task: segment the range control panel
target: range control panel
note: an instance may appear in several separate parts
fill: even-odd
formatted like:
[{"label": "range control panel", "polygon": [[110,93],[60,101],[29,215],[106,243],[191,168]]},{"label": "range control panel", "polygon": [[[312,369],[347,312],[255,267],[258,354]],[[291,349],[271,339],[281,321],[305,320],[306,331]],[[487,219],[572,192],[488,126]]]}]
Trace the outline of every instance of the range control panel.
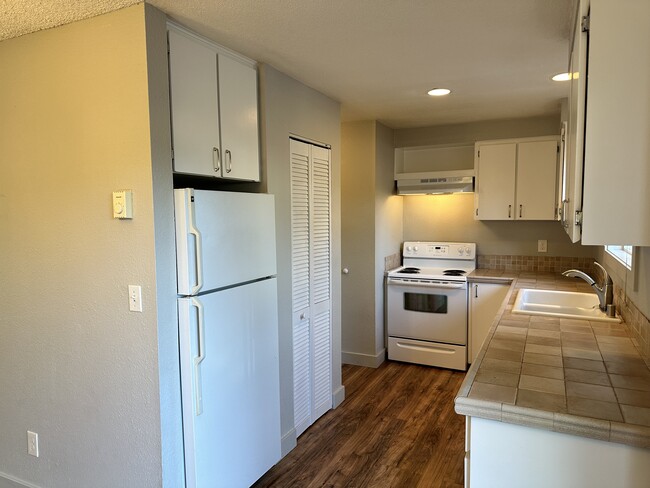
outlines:
[{"label": "range control panel", "polygon": [[459,243],[437,242],[410,242],[404,242],[403,249],[403,256],[406,258],[429,258],[452,259],[464,259],[473,260],[476,256],[476,243]]}]

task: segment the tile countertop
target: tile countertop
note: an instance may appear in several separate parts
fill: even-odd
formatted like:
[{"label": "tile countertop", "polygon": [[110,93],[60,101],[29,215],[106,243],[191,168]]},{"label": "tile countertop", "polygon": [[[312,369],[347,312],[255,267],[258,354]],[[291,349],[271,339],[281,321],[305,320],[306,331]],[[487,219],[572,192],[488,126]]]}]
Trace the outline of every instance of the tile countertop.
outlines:
[{"label": "tile countertop", "polygon": [[479,269],[468,276],[469,282],[511,282],[508,294],[491,327],[481,350],[468,372],[455,400],[455,411],[461,414],[641,447],[650,448],[650,369],[630,339],[626,325],[510,313],[519,288],[531,288],[591,292],[591,287],[581,280],[566,278],[554,273],[510,272]]}]

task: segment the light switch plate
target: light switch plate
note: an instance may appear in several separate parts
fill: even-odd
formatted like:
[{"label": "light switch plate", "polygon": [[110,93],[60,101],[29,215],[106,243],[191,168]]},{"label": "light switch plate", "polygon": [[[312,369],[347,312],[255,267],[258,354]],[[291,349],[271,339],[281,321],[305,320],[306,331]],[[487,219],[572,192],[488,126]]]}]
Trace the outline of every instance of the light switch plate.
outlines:
[{"label": "light switch plate", "polygon": [[128,285],[129,301],[129,310],[135,312],[142,312],[142,299],[141,286],[137,285]]}]

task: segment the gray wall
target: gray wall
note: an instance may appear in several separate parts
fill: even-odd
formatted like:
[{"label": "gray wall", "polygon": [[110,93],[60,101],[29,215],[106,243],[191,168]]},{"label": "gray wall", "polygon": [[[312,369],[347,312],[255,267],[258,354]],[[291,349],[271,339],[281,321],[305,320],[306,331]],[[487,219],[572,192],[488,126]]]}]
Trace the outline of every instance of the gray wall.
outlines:
[{"label": "gray wall", "polygon": [[560,120],[559,116],[551,116],[517,119],[495,120],[457,124],[424,127],[408,129],[395,129],[394,142],[395,147],[403,147],[429,145],[474,143],[475,141],[519,137],[531,137],[549,135],[556,135],[560,133]]},{"label": "gray wall", "polygon": [[344,362],[354,364],[373,363],[376,352],[375,309],[375,291],[373,286],[375,270],[375,124],[374,121],[343,123],[341,129],[341,193],[343,213],[341,218],[342,226],[342,265],[350,271],[342,277],[342,349]]},{"label": "gray wall", "polygon": [[362,121],[342,124],[342,241],[343,266],[349,269],[349,274],[343,276],[342,295],[343,310],[342,335],[343,359],[345,363],[376,367],[385,359],[384,296],[383,289],[385,257],[399,252],[402,239],[402,198],[394,195],[393,159],[393,130],[373,121]]},{"label": "gray wall", "polygon": [[[152,143],[150,139],[144,5],[140,4],[111,14],[0,42],[0,162],[0,294],[3,298],[0,320],[0,475],[49,487],[96,486],[162,486],[155,252],[152,180]],[[130,222],[112,219],[111,192],[125,187],[134,191],[135,218]],[[128,312],[127,284],[141,284],[144,313]],[[26,455],[26,430],[39,433],[40,458]]]},{"label": "gray wall", "polygon": [[283,437],[283,454],[287,453],[295,444],[293,405],[292,320],[291,306],[290,173],[289,138],[291,134],[332,145],[332,245],[333,353],[333,387],[336,405],[344,398],[344,391],[341,381],[340,357],[341,331],[341,256],[340,133],[340,104],[267,65],[260,66],[260,86],[263,154],[262,155],[264,172],[268,175],[268,192],[274,194],[276,199],[277,262],[278,268],[281,420],[281,430]]},{"label": "gray wall", "polygon": [[173,488],[184,485],[182,418],[180,387],[179,352],[177,320],[175,240],[171,151],[171,139],[168,70],[166,15],[146,3],[145,10],[147,45],[147,66],[149,89],[150,148],[152,164],[155,246],[158,325],[158,358],[159,374],[163,486]]},{"label": "gray wall", "polygon": [[[474,220],[473,194],[456,195],[404,196],[404,240],[440,240],[477,242],[479,254],[571,256],[594,256],[598,249],[571,243],[558,222],[480,221]],[[560,115],[551,117],[491,121],[411,129],[400,129],[395,131],[395,147],[426,145],[472,143],[481,140],[527,137],[560,134]],[[548,253],[537,253],[537,239],[548,240]]]},{"label": "gray wall", "polygon": [[633,261],[632,270],[628,270],[609,254],[605,252],[604,247],[599,247],[597,261],[603,265],[609,272],[616,286],[623,288],[627,296],[646,317],[650,317],[650,247],[642,247],[636,248],[633,254]]},{"label": "gray wall", "polygon": [[393,130],[377,123],[376,127],[375,196],[375,328],[376,332],[375,347],[377,352],[383,351],[385,347],[384,302],[384,281],[385,261],[386,257],[400,252],[403,235],[403,198],[394,194],[394,165]]}]

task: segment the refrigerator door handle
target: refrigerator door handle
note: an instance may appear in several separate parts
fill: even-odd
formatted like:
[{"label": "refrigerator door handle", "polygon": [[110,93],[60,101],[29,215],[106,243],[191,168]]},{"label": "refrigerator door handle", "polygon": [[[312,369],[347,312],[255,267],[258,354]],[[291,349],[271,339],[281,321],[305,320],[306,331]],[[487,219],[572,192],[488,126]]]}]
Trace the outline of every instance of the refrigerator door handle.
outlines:
[{"label": "refrigerator door handle", "polygon": [[202,243],[201,234],[195,224],[194,207],[193,199],[188,205],[189,215],[189,233],[194,236],[195,254],[196,284],[191,289],[191,294],[194,295],[201,289],[203,285],[202,262]]},{"label": "refrigerator door handle", "polygon": [[191,300],[192,305],[196,307],[198,319],[198,356],[194,358],[194,382],[195,404],[195,414],[197,416],[202,414],[202,394],[201,371],[200,365],[205,357],[204,342],[204,315],[203,306],[197,298],[193,297]]}]

